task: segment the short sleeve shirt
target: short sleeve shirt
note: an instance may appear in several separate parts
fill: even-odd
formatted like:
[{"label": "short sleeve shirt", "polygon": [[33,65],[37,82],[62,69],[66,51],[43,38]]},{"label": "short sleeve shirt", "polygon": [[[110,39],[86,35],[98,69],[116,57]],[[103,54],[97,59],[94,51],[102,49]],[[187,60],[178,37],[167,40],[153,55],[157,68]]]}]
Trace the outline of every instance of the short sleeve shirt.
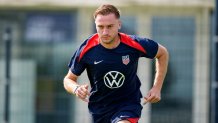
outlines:
[{"label": "short sleeve shirt", "polygon": [[158,49],[158,43],[152,40],[145,38],[141,38],[134,35],[128,35],[123,33],[119,33],[121,43],[116,48],[112,49],[108,49],[104,47],[99,43],[99,38],[97,33],[93,35],[83,42],[84,43],[80,46],[72,57],[70,62],[68,66],[73,73],[79,76],[86,68],[88,76],[90,81],[91,89],[91,94],[89,98],[89,108],[90,112],[94,114],[108,112],[106,111],[112,110],[117,106],[122,104],[122,102],[136,102],[140,103],[140,99],[142,96],[140,89],[141,83],[137,75],[138,61],[140,57],[144,57],[152,59],[156,56]]}]

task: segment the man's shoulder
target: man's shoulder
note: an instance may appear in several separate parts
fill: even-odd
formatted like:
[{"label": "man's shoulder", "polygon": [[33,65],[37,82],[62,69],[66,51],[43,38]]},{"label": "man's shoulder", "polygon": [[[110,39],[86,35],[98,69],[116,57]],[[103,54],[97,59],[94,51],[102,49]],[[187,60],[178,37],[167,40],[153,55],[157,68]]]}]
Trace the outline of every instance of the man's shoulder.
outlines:
[{"label": "man's shoulder", "polygon": [[147,38],[149,37],[134,35],[136,34],[131,34],[121,33],[120,31],[119,35],[121,36],[121,39],[128,40],[140,43],[141,42],[150,40],[152,39]]},{"label": "man's shoulder", "polygon": [[124,33],[119,33],[119,34],[121,38],[121,42],[128,46],[138,50],[144,53],[146,53],[145,49],[143,48],[140,42],[141,38],[140,40],[139,37],[134,35],[128,35]]},{"label": "man's shoulder", "polygon": [[80,55],[79,59],[80,59],[91,49],[99,44],[98,35],[99,34],[94,34],[92,35],[81,44],[79,49]]}]

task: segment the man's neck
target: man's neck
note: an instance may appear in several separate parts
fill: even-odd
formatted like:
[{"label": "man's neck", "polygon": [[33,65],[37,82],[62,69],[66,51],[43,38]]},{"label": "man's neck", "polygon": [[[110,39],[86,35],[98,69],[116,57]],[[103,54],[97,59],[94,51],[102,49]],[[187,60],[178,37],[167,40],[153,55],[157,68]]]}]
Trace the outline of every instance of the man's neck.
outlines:
[{"label": "man's neck", "polygon": [[114,39],[115,40],[110,43],[104,43],[100,41],[101,45],[106,48],[109,49],[113,49],[119,46],[120,42],[120,38],[119,35]]}]

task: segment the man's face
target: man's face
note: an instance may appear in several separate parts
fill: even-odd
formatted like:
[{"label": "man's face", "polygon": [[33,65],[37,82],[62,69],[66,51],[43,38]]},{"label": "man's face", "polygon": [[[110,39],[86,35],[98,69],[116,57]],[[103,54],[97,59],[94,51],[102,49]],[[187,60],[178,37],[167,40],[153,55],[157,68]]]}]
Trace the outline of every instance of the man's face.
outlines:
[{"label": "man's face", "polygon": [[97,15],[97,17],[95,19],[96,29],[99,36],[101,42],[104,43],[109,44],[113,43],[115,39],[118,35],[118,30],[120,29],[121,25],[121,23],[119,19],[118,20],[112,12],[111,14],[105,15]]}]

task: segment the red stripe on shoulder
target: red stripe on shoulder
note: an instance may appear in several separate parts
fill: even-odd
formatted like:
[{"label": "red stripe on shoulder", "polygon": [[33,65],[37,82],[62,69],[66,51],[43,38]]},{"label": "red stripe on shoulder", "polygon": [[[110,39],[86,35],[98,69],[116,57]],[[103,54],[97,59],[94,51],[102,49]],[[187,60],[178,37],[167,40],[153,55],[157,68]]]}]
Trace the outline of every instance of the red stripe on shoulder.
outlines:
[{"label": "red stripe on shoulder", "polygon": [[132,123],[138,123],[139,118],[128,118],[126,119]]},{"label": "red stripe on shoulder", "polygon": [[121,37],[121,42],[127,45],[140,51],[146,54],[146,50],[137,42],[135,41],[129,36],[123,33],[119,33]]},{"label": "red stripe on shoulder", "polygon": [[87,51],[99,44],[98,38],[99,40],[98,35],[97,33],[95,34],[88,40],[86,44],[83,48],[79,56],[79,62],[81,59]]}]

